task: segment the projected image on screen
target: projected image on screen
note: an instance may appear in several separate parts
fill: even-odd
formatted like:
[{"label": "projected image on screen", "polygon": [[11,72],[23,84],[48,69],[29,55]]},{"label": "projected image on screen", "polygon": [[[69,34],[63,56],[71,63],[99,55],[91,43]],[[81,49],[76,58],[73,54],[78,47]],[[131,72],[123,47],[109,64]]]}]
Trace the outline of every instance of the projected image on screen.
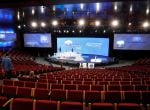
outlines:
[{"label": "projected image on screen", "polygon": [[57,52],[76,52],[83,55],[83,54],[94,55],[108,56],[109,46],[109,39],[107,38],[57,38]]},{"label": "projected image on screen", "polygon": [[27,47],[34,47],[43,48],[47,48],[51,47],[51,34],[49,33],[47,34],[37,33],[35,34],[24,34],[24,46]]},{"label": "projected image on screen", "polygon": [[15,45],[16,37],[16,33],[0,33],[0,47],[13,47]]},{"label": "projected image on screen", "polygon": [[150,34],[115,34],[114,37],[114,44],[113,48],[115,49],[124,50],[150,50],[150,41],[149,43],[150,39]]}]

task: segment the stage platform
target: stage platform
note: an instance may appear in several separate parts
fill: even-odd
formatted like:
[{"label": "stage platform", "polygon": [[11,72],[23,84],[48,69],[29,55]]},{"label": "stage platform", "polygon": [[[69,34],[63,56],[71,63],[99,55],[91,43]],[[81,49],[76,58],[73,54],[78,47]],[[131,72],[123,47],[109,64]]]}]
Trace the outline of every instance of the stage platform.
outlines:
[{"label": "stage platform", "polygon": [[66,52],[62,53],[55,53],[54,56],[48,56],[48,58],[45,58],[51,63],[55,63],[60,65],[71,66],[81,67],[85,67],[85,68],[91,65],[95,66],[93,67],[98,66],[107,65],[116,63],[115,58],[110,57],[106,56],[96,55],[86,54],[82,54],[82,55],[78,53],[74,52]]}]

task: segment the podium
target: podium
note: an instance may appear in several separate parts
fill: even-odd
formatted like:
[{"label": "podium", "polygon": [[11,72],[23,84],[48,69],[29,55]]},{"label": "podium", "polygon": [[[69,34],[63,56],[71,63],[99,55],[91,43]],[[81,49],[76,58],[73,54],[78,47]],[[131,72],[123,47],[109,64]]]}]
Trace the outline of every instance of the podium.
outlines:
[{"label": "podium", "polygon": [[86,68],[90,69],[94,69],[95,67],[95,63],[90,63],[82,62],[84,63],[80,63],[79,68],[81,68],[86,69]]}]

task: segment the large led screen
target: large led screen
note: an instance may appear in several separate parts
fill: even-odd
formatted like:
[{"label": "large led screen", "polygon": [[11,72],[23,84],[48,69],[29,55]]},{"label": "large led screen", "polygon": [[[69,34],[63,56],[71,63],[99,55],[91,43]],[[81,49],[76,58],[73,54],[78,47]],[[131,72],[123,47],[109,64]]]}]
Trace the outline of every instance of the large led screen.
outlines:
[{"label": "large led screen", "polygon": [[150,34],[115,34],[114,37],[114,43],[113,48],[119,50],[150,50]]},{"label": "large led screen", "polygon": [[57,38],[57,52],[76,52],[81,54],[85,54],[96,55],[108,56],[109,52],[109,38],[93,38],[85,37],[87,38],[83,37],[85,38],[81,37],[80,38],[78,37],[62,37],[64,38],[60,37],[62,38]]},{"label": "large led screen", "polygon": [[27,33],[29,34],[24,34],[24,47],[32,47],[43,48],[47,48],[51,47],[51,34],[49,33]]},{"label": "large led screen", "polygon": [[16,37],[16,33],[0,33],[0,47],[11,47],[15,46]]}]

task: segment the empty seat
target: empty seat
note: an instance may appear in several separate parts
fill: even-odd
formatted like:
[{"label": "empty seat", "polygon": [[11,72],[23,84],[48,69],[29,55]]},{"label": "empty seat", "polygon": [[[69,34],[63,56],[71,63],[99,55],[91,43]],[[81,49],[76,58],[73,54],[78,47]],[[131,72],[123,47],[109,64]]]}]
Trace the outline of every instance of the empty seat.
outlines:
[{"label": "empty seat", "polygon": [[146,85],[134,85],[134,90],[137,91],[146,91],[148,89]]},{"label": "empty seat", "polygon": [[49,87],[48,83],[43,83],[37,82],[36,85],[37,88],[41,88],[48,89],[48,85]]},{"label": "empty seat", "polygon": [[3,86],[3,95],[7,96],[8,97],[15,97],[16,95],[17,87],[13,86]]},{"label": "empty seat", "polygon": [[19,87],[18,86],[16,95],[17,97],[26,98],[31,98],[32,96],[32,89],[28,87]]},{"label": "empty seat", "polygon": [[102,91],[106,90],[105,89],[105,85],[91,85],[91,90]]},{"label": "empty seat", "polygon": [[133,103],[119,103],[117,106],[117,110],[142,110],[142,108],[139,104]]},{"label": "empty seat", "polygon": [[54,89],[63,89],[63,84],[50,84],[50,88],[51,90]]},{"label": "empty seat", "polygon": [[25,86],[25,81],[14,81],[14,86],[23,87]]},{"label": "empty seat", "polygon": [[1,96],[0,97],[0,107],[4,106],[2,105],[6,103],[7,99],[7,97]]},{"label": "empty seat", "polygon": [[33,93],[33,97],[36,99],[46,99],[44,100],[49,99],[49,89],[37,88],[35,89],[34,89]]},{"label": "empty seat", "polygon": [[80,85],[79,83],[78,88],[78,90],[90,90],[90,85]]},{"label": "empty seat", "polygon": [[150,104],[150,91],[142,91],[142,103],[146,104]]},{"label": "empty seat", "polygon": [[101,98],[102,95],[100,91],[85,91],[85,102],[88,103],[101,102],[102,100],[102,96]]},{"label": "empty seat", "polygon": [[0,94],[2,94],[2,91],[3,85],[0,85]]},{"label": "empty seat", "polygon": [[124,102],[138,103],[140,103],[142,99],[141,94],[141,92],[139,91],[124,91],[123,96],[124,96],[123,99],[124,97]]},{"label": "empty seat", "polygon": [[127,91],[134,90],[134,86],[132,85],[122,85],[121,89],[122,87],[122,91]]},{"label": "empty seat", "polygon": [[58,110],[59,109],[59,105],[57,104],[60,104],[56,101],[42,100],[36,100],[35,105],[35,110]]},{"label": "empty seat", "polygon": [[107,85],[107,91],[121,91],[121,85]]},{"label": "empty seat", "polygon": [[104,91],[104,101],[106,102],[117,103],[122,101],[122,91]]},{"label": "empty seat", "polygon": [[72,101],[83,102],[83,91],[81,90],[68,90],[67,99],[67,101]]},{"label": "empty seat", "polygon": [[14,81],[9,79],[4,79],[3,82],[4,85],[13,86],[14,85]]},{"label": "empty seat", "polygon": [[25,87],[29,87],[33,88],[37,87],[35,85],[35,82],[27,81],[25,81]]},{"label": "empty seat", "polygon": [[62,102],[60,105],[60,110],[85,110],[85,104],[84,103],[76,102]]},{"label": "empty seat", "polygon": [[63,90],[59,89],[61,90],[57,89],[58,90],[54,89],[52,91],[51,89],[50,96],[50,100],[62,101],[66,101],[66,90]]},{"label": "empty seat", "polygon": [[61,84],[72,84],[72,80],[61,80]]},{"label": "empty seat", "polygon": [[76,84],[65,84],[64,87],[65,90],[76,90],[77,89]]},{"label": "empty seat", "polygon": [[90,105],[89,106],[89,110],[115,110],[115,108],[113,104],[111,103],[94,103]]},{"label": "empty seat", "polygon": [[10,105],[10,110],[33,110],[33,99],[21,98],[15,98],[17,99],[13,99]]}]

